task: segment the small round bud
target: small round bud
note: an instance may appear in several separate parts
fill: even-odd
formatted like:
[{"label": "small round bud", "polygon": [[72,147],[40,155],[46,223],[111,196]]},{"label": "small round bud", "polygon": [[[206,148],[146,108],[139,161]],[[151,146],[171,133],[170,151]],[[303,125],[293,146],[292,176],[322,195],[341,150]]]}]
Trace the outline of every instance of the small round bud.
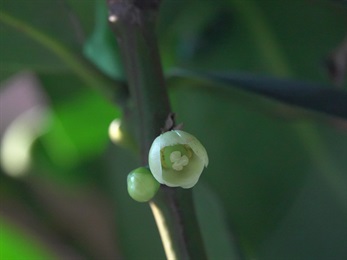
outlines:
[{"label": "small round bud", "polygon": [[208,156],[206,151],[202,144],[192,135],[180,130],[174,130],[172,131],[166,132],[155,139],[149,151],[149,167],[155,179],[160,183],[173,187],[191,188],[196,184],[205,166],[206,168],[208,164]]},{"label": "small round bud", "polygon": [[108,130],[109,134],[109,136],[112,142],[116,144],[120,143],[123,137],[123,134],[121,130],[121,120],[119,119],[114,119],[111,123]]},{"label": "small round bud", "polygon": [[148,168],[142,167],[140,167],[130,172],[127,178],[127,187],[129,195],[135,200],[139,202],[146,202],[152,199],[156,194],[158,190],[160,185],[153,176]]}]

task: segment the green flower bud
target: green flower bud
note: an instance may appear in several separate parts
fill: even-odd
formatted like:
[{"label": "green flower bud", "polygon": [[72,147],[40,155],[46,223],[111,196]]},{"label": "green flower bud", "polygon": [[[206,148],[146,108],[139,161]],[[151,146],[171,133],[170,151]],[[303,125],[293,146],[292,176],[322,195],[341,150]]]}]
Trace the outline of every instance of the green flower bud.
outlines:
[{"label": "green flower bud", "polygon": [[192,188],[196,184],[205,166],[206,168],[208,164],[208,156],[206,151],[202,144],[193,136],[190,134],[180,130],[173,130],[160,135],[154,141],[149,152],[149,167],[155,179],[160,183],[172,187]]},{"label": "green flower bud", "polygon": [[141,167],[134,170],[128,174],[127,181],[127,187],[129,195],[135,200],[139,202],[146,202],[152,199],[156,194],[158,190],[160,185],[154,178],[149,169],[144,167]]}]

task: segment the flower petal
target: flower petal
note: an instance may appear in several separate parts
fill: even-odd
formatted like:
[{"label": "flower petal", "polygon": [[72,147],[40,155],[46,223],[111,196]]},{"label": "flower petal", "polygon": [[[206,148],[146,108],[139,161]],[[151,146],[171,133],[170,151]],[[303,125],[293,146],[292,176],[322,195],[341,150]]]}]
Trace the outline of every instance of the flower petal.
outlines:
[{"label": "flower petal", "polygon": [[162,141],[161,139],[162,137],[160,134],[154,141],[150,149],[149,153],[148,164],[149,162],[149,167],[154,177],[159,183],[163,183],[164,182],[162,176],[162,172],[161,155],[160,153]]},{"label": "flower petal", "polygon": [[191,148],[193,151],[200,159],[204,163],[205,167],[207,167],[209,162],[207,152],[203,145],[192,135],[183,131],[179,130],[175,130],[176,133],[180,136],[184,143],[191,147]]},{"label": "flower petal", "polygon": [[190,188],[195,185],[195,184],[198,180],[203,170],[204,166],[204,165],[199,158],[195,155],[193,155],[193,156],[190,160],[189,164],[182,169],[183,170],[178,172],[172,169],[163,169],[163,173],[162,177],[164,181],[163,185],[164,184],[171,187],[177,187]]}]

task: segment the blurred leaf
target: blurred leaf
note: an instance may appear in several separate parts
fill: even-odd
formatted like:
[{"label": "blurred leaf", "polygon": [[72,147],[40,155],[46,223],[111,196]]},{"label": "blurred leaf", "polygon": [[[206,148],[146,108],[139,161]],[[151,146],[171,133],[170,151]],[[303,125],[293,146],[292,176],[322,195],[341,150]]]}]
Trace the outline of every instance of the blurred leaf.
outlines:
[{"label": "blurred leaf", "polygon": [[207,87],[200,87],[207,82],[187,82],[181,87],[175,87],[171,88],[173,107],[178,116],[177,122],[183,122],[186,130],[193,133],[205,145],[211,163],[201,176],[202,181],[207,181],[209,185],[221,200],[225,208],[230,227],[232,227],[246,255],[248,255],[261,243],[263,238],[269,235],[278,222],[286,213],[296,196],[301,183],[310,167],[309,157],[295,130],[295,121],[282,119],[266,112],[270,108],[276,108],[273,103],[246,92],[233,88],[228,91],[215,91]]},{"label": "blurred leaf", "polygon": [[108,24],[108,18],[106,5],[106,1],[98,0],[96,4],[95,13],[96,13],[95,22],[95,27],[93,33],[84,46],[84,54],[100,68],[104,72],[108,75],[114,78],[123,78],[123,74],[122,69],[120,63],[120,56],[118,51],[117,44],[115,37],[112,32]]},{"label": "blurred leaf", "polygon": [[200,72],[178,71],[178,75],[199,78],[222,84],[215,84],[215,88],[220,87],[224,88],[235,87],[271,98],[275,99],[278,101],[308,109],[329,114],[347,119],[347,92],[343,90],[334,88],[333,86],[325,85],[314,83],[271,77],[258,76],[247,73],[232,73],[210,72]]},{"label": "blurred leaf", "polygon": [[219,202],[217,197],[206,185],[198,184],[194,189],[194,200],[198,219],[207,253],[209,259],[232,259],[234,260],[241,259],[236,239],[231,233],[223,207],[223,205]]},{"label": "blurred leaf", "polygon": [[157,227],[148,203],[139,203],[133,200],[129,195],[127,191],[126,179],[129,172],[140,165],[135,156],[117,146],[111,145],[107,151],[105,161],[107,173],[105,180],[104,186],[110,196],[115,203],[111,204],[115,207],[116,213],[116,219],[120,251],[122,252],[124,259],[134,260],[141,259],[165,259],[164,251]]},{"label": "blurred leaf", "polygon": [[167,0],[162,3],[159,15],[158,32],[158,37],[160,42],[161,52],[164,68],[168,68],[189,62],[201,45],[201,35],[204,31],[206,27],[213,23],[214,19],[218,18],[218,12],[221,8],[221,6],[207,0],[179,1],[181,2]]},{"label": "blurred leaf", "polygon": [[2,217],[0,217],[0,225],[1,229],[0,236],[0,258],[3,259],[19,260],[26,259],[39,260],[56,259],[56,257],[35,238],[27,234],[22,230],[14,226]]},{"label": "blurred leaf", "polygon": [[[95,12],[96,2],[101,0],[90,0],[86,1],[76,0],[64,0],[62,2],[69,16],[71,22],[74,27],[75,31],[78,35],[84,41],[86,36],[90,34],[92,31],[95,18]],[[76,30],[80,30],[77,33]]]},{"label": "blurred leaf", "polygon": [[41,47],[34,41],[23,34],[13,32],[13,28],[3,24],[0,18],[0,53],[1,57],[0,64],[0,81],[3,81],[19,71],[28,69],[30,68],[37,71],[49,72],[62,71],[67,70],[67,66],[57,57],[51,52]]},{"label": "blurred leaf", "polygon": [[[178,5],[176,1],[168,0],[164,2],[162,10],[165,17],[160,22],[169,24],[165,25],[160,24],[160,28],[164,28],[162,45],[164,64],[166,64],[166,55],[180,56],[180,50],[177,42],[184,41],[183,37],[190,37],[183,34],[174,25],[179,23],[180,13],[175,10],[185,10],[188,14],[193,10],[194,15],[208,17],[210,11],[212,19],[208,19],[203,28],[193,32],[195,38],[193,50],[184,62],[176,62],[169,65],[182,66],[189,68],[208,70],[243,70],[279,75],[294,75],[299,78],[329,82],[328,78],[322,69],[323,62],[326,56],[344,37],[346,33],[345,29],[347,9],[343,9],[326,1],[251,1],[227,0],[212,4],[211,10],[205,11],[205,7],[200,9],[199,4],[190,8],[191,1],[180,1]],[[170,35],[171,39],[179,38],[174,43],[165,41],[165,34]]]},{"label": "blurred leaf", "polygon": [[67,70],[66,65],[48,51],[28,37],[13,30],[13,27],[4,24],[3,15],[6,14],[23,22],[26,26],[31,27],[50,37],[54,37],[68,46],[75,48],[78,44],[66,10],[61,1],[47,0],[49,1],[26,1],[16,0],[14,1],[0,1],[0,7],[1,11],[0,28],[1,37],[0,38],[1,62],[0,71],[2,78],[20,70],[32,68],[37,70],[46,71]]},{"label": "blurred leaf", "polygon": [[69,167],[103,152],[106,145],[109,141],[108,134],[108,127],[112,120],[120,116],[119,110],[114,106],[108,103],[97,93],[93,91],[84,91],[70,99],[60,103],[53,107],[52,113],[53,115],[51,128],[48,133],[41,138],[42,141],[51,159],[59,165],[64,165]]},{"label": "blurred leaf", "polygon": [[[315,172],[311,172],[307,177],[298,197],[288,213],[279,223],[272,235],[266,238],[259,249],[258,259],[270,260],[285,259],[313,259],[317,260],[336,259],[345,259],[347,255],[346,239],[347,235],[347,211],[342,209],[335,197],[334,190],[319,173],[320,169]],[[343,184],[347,188],[347,176],[344,177]],[[347,206],[347,197],[343,196],[343,201]],[[347,142],[347,137],[343,139]],[[345,155],[347,145],[345,148]]]},{"label": "blurred leaf", "polygon": [[79,44],[76,31],[76,27],[74,27],[73,23],[69,16],[69,11],[63,1],[50,0],[42,1],[34,1],[30,2],[19,0],[15,0],[11,1],[1,1],[1,11],[12,17],[16,17],[17,19],[22,21],[27,25],[51,37],[54,37],[58,39],[66,45],[72,48],[78,46]]},{"label": "blurred leaf", "polygon": [[[272,35],[273,43],[277,45],[283,61],[288,69],[283,75],[290,76],[294,76],[298,78],[329,82],[328,76],[323,69],[325,59],[332,49],[345,38],[346,34],[347,13],[347,9],[328,1],[323,0],[307,1],[290,1],[285,2],[275,1],[239,1],[233,0],[234,6],[240,4],[249,4],[262,15],[263,21],[254,18],[247,8],[240,10],[249,21],[248,28],[253,36],[254,44],[260,49],[262,39],[253,32],[251,28],[255,29],[260,22],[265,24],[268,30]],[[263,62],[268,64],[274,67],[271,74],[277,71],[276,64],[272,62],[275,53],[272,50],[272,45],[265,45],[264,43],[262,52],[269,54],[263,57]]]},{"label": "blurred leaf", "polygon": [[[17,30],[34,40],[42,46],[53,53],[75,73],[85,82],[88,87],[95,88],[102,92],[107,96],[109,95],[109,83],[103,78],[87,63],[77,54],[69,44],[63,43],[63,41],[55,36],[50,36],[51,33],[47,33],[43,30],[41,30],[27,23],[14,15],[5,12],[1,10],[0,13],[0,21],[7,26],[11,26],[12,28]],[[24,67],[26,70],[30,65],[25,64]],[[8,72],[0,73],[1,74],[8,74]]]}]

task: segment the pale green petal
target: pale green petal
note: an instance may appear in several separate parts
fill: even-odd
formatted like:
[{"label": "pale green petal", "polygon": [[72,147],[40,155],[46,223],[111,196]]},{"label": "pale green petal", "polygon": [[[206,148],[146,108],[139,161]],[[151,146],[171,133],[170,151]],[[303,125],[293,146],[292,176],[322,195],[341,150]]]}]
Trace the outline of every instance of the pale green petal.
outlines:
[{"label": "pale green petal", "polygon": [[184,187],[189,186],[186,188],[189,188],[195,185],[195,184],[198,180],[203,170],[204,166],[200,159],[195,155],[193,155],[193,156],[190,160],[189,164],[181,171],[177,172],[172,169],[163,169],[163,175],[162,177],[164,181],[163,185],[164,184],[170,187]]},{"label": "pale green petal", "polygon": [[208,157],[206,150],[202,144],[192,135],[186,132],[179,130],[174,130],[181,138],[183,142],[183,144],[188,144],[186,145],[190,146],[193,151],[200,159],[204,163],[205,167],[207,167],[209,162]]},{"label": "pale green petal", "polygon": [[162,168],[160,152],[162,140],[161,139],[162,136],[160,134],[154,141],[150,149],[149,154],[148,163],[149,161],[149,167],[155,179],[160,183],[164,183],[164,181],[162,177]]}]

